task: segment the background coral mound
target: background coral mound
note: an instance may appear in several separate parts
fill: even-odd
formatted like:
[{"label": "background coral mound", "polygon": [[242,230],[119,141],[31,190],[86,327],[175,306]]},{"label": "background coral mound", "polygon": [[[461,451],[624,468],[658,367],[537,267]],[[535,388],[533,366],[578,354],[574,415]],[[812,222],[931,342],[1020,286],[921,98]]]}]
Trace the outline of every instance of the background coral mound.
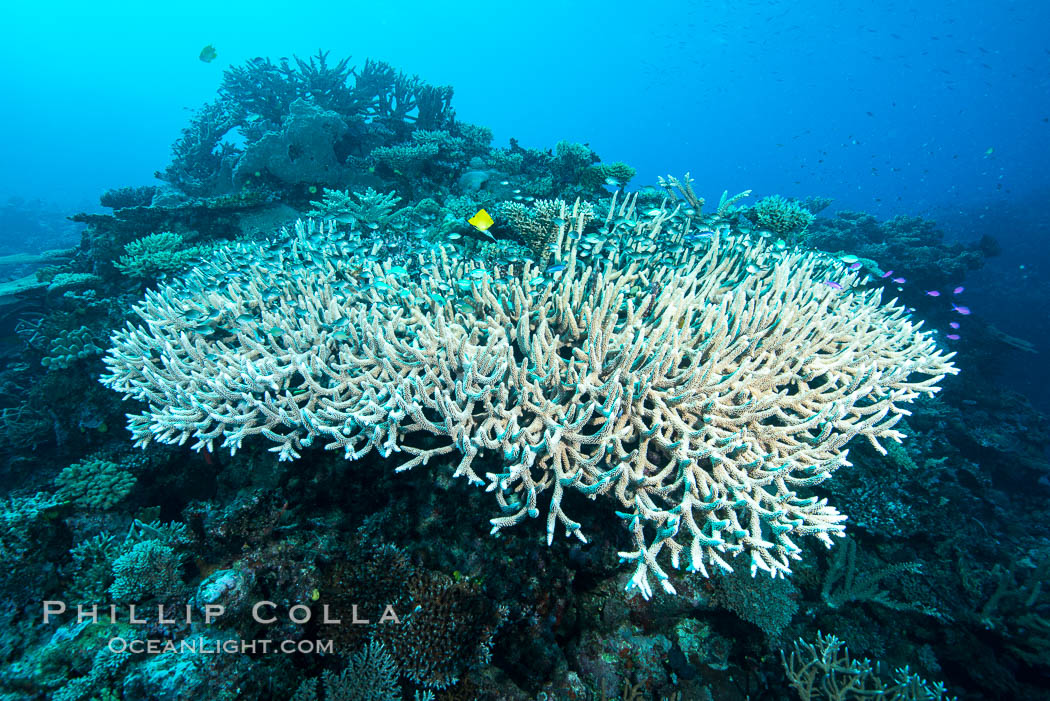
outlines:
[{"label": "background coral mound", "polygon": [[[135,310],[144,323],[115,333],[103,383],[149,405],[143,414],[129,416],[136,443],[196,441],[194,448],[239,448],[244,440],[262,434],[282,459],[292,459],[317,439],[357,460],[374,449],[383,457],[405,452],[400,471],[455,452],[461,456],[455,473],[494,492],[501,514],[491,520],[493,532],[538,515],[544,497],[548,543],[560,521],[568,535],[585,536],[561,506],[567,489],[610,501],[632,535],[634,549],[619,555],[637,566],[628,586],[650,596],[652,574],[667,592],[675,592],[659,560],[667,550],[672,564],[705,574],[708,562],[725,571],[739,554],[751,568],[781,576],[800,555],[793,537],[810,535],[829,545],[846,519],[823,499],[804,493],[847,462],[845,446],[854,437],[901,440],[894,427],[915,397],[936,392],[939,380],[956,369],[927,333],[840,263],[822,254],[780,248],[734,230],[716,216],[704,222],[665,206],[640,214],[631,199],[614,201],[605,220],[593,220],[591,206],[559,204],[558,217],[541,217],[551,229],[551,265],[544,273],[530,261],[494,269],[453,249],[421,247],[410,268],[355,257],[353,243],[300,224],[284,242],[218,254],[188,278],[151,292]],[[474,459],[484,452],[499,458],[503,471],[476,474]],[[418,431],[444,440],[422,444],[409,436]]]}]

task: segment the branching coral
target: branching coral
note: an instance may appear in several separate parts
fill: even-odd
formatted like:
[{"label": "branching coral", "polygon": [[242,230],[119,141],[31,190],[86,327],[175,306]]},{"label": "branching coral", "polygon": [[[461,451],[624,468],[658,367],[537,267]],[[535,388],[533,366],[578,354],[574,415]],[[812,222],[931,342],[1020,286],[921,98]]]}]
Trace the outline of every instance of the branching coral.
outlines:
[{"label": "branching coral", "polygon": [[[399,672],[397,662],[380,642],[372,642],[349,658],[347,667],[339,675],[331,670],[325,670],[320,677],[306,680],[298,687],[291,701],[370,701],[389,701],[402,698],[398,681]],[[416,691],[414,701],[433,701],[433,693]]]},{"label": "branching coral", "polygon": [[780,236],[793,240],[804,232],[812,222],[814,218],[812,214],[796,202],[787,199],[778,195],[773,195],[760,200],[744,213],[756,226],[770,231]]},{"label": "branching coral", "polygon": [[434,143],[423,142],[408,144],[403,144],[386,147],[379,147],[373,150],[370,155],[378,166],[384,167],[396,175],[411,176],[417,175],[424,169],[428,162],[437,157],[439,153],[439,146]]},{"label": "branching coral", "polygon": [[550,257],[552,252],[551,246],[558,237],[565,234],[568,217],[572,216],[579,229],[585,226],[594,218],[594,208],[588,203],[578,203],[571,209],[563,200],[537,200],[531,208],[519,202],[505,202],[500,205],[499,211],[501,216],[507,219],[514,230],[542,262],[546,262]]},{"label": "branching coral", "polygon": [[554,176],[565,183],[579,183],[586,169],[599,158],[589,147],[582,144],[565,141],[561,141],[556,144],[554,157],[551,163],[551,169]]},{"label": "branching coral", "polygon": [[[331,64],[325,51],[305,60],[295,57],[277,62],[257,57],[225,71],[218,99],[201,109],[173,147],[173,162],[159,177],[191,195],[214,195],[272,179],[288,184],[321,183],[333,186],[345,184],[347,154],[362,155],[377,146],[387,146],[408,140],[416,129],[453,131],[461,152],[483,154],[491,137],[491,131],[456,124],[451,106],[452,87],[429,85],[416,76],[407,75],[382,62],[367,60],[359,72],[345,59]],[[232,142],[243,143],[243,150]]]},{"label": "branching coral", "polygon": [[253,58],[241,66],[230,67],[224,72],[220,93],[224,103],[232,106],[240,117],[254,115],[274,125],[280,124],[293,101],[309,97],[322,109],[349,112],[358,109],[359,104],[347,82],[354,72],[349,65],[350,56],[329,67],[327,60],[328,52],[320,52],[306,61],[294,56],[295,66],[286,58],[275,64],[269,58]]},{"label": "branching coral", "polygon": [[403,210],[396,210],[396,206],[402,200],[392,191],[386,194],[376,192],[373,188],[369,188],[363,193],[333,190],[325,188],[322,200],[309,202],[315,208],[308,212],[307,216],[325,219],[333,219],[343,222],[358,222],[362,225],[371,228],[383,227]]},{"label": "branching coral", "polygon": [[861,571],[857,564],[857,545],[852,539],[846,539],[845,544],[838,549],[826,574],[822,586],[821,594],[826,604],[832,608],[838,608],[849,602],[867,602],[876,603],[895,610],[906,610],[919,611],[928,615],[936,615],[935,611],[925,607],[918,601],[904,602],[895,601],[890,594],[879,586],[884,580],[921,573],[921,562],[899,562],[888,565],[880,565],[866,571]]},{"label": "branching coral", "polygon": [[239,152],[238,148],[222,140],[236,124],[236,119],[231,113],[229,105],[221,100],[206,105],[193,117],[189,125],[183,129],[180,137],[172,146],[173,162],[161,173],[156,173],[157,177],[168,182],[189,194],[200,195],[222,190],[228,186],[233,164]]},{"label": "branching coral", "polygon": [[450,106],[453,90],[450,86],[431,86],[416,76],[409,76],[381,61],[367,60],[356,80],[355,91],[366,102],[368,116],[388,124],[414,122],[416,128],[430,130],[447,128],[455,118]]},{"label": "branching coral", "polygon": [[184,247],[182,235],[172,232],[162,232],[148,235],[131,242],[124,246],[125,254],[113,264],[120,272],[131,277],[145,279],[153,279],[163,273],[172,273],[186,268],[200,254],[197,247]]},{"label": "branching coral", "polygon": [[894,670],[888,681],[883,678],[881,666],[866,659],[852,659],[843,642],[833,635],[824,636],[818,632],[816,642],[797,641],[791,654],[782,660],[789,682],[803,701],[848,701],[864,699],[912,701],[951,701],[956,697],[946,696],[944,685],[938,682],[931,683],[910,672],[907,667]]},{"label": "branching coral", "polygon": [[158,540],[146,540],[134,544],[124,553],[115,559],[112,568],[114,579],[109,591],[112,597],[118,601],[138,601],[155,596],[160,597],[169,596],[179,590],[181,583],[181,575],[180,570],[182,557],[174,548]]},{"label": "branching coral", "polygon": [[658,182],[661,188],[665,190],[672,199],[682,198],[691,210],[698,214],[701,212],[705,202],[704,198],[697,196],[692,187],[693,179],[688,172],[680,179],[672,175],[665,177],[658,177]]},{"label": "branching coral", "polygon": [[422,575],[410,579],[405,585],[414,613],[399,625],[382,627],[377,635],[400,662],[401,672],[414,682],[428,688],[443,689],[455,684],[466,670],[483,667],[489,662],[495,633],[506,618],[507,611],[487,597],[477,582],[463,580],[455,581],[444,575]]},{"label": "branching coral", "polygon": [[[351,458],[405,453],[399,472],[459,452],[455,474],[493,491],[502,514],[491,520],[493,533],[540,515],[540,497],[547,499],[547,540],[552,541],[557,523],[583,541],[582,527],[561,508],[567,490],[614,503],[635,547],[619,555],[637,566],[629,585],[649,597],[653,574],[666,592],[675,592],[660,559],[706,574],[708,564],[731,571],[729,560],[742,555],[752,571],[784,575],[801,553],[793,538],[811,535],[829,546],[846,518],[820,497],[804,494],[847,462],[846,443],[860,435],[884,452],[880,439],[901,440],[895,426],[915,397],[937,392],[940,379],[957,369],[899,305],[882,303],[880,291],[852,287],[862,279],[829,256],[776,247],[716,222],[713,229],[671,209],[637,215],[633,201],[614,203],[597,236],[583,233],[589,219],[582,205],[565,215],[552,244],[554,279],[528,261],[496,271],[443,247],[421,250],[411,270],[383,262],[347,258],[358,248],[301,225],[278,252],[264,244],[220,253],[189,278],[152,292],[134,309],[143,322],[115,333],[102,383],[148,404],[144,413],[128,416],[136,444],[194,442],[195,449],[238,449],[246,439],[264,436],[281,459],[293,459],[317,440]],[[503,467],[477,475],[477,457],[495,454]],[[363,286],[342,272],[356,261],[373,282]],[[197,318],[213,313],[229,321],[201,327]],[[420,444],[416,432],[439,439]]]}]

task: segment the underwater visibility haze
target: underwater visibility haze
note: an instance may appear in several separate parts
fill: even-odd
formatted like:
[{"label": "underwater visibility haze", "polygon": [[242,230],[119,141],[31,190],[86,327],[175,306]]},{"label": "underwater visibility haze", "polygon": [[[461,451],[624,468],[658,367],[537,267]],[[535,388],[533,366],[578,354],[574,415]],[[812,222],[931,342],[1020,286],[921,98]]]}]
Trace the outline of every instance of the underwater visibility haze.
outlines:
[{"label": "underwater visibility haze", "polygon": [[1050,197],[1050,6],[1040,2],[753,2],[418,3],[53,4],[5,9],[0,153],[0,700],[289,699],[295,701],[479,700],[1034,699],[1050,698],[1050,371],[1050,251],[1045,210]]}]

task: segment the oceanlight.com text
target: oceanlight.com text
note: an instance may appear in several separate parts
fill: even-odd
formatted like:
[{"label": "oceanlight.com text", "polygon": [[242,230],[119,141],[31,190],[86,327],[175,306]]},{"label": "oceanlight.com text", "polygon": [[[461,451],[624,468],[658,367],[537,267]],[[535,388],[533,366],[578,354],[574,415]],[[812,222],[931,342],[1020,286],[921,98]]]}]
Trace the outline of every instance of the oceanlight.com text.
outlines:
[{"label": "oceanlight.com text", "polygon": [[332,640],[273,640],[269,639],[249,640],[234,639],[226,640],[217,640],[201,638],[184,639],[176,641],[157,639],[128,639],[120,637],[113,637],[108,644],[109,649],[115,653],[128,652],[132,654],[145,655],[180,653],[203,654],[289,654],[297,653],[308,654],[334,654],[334,644]]}]

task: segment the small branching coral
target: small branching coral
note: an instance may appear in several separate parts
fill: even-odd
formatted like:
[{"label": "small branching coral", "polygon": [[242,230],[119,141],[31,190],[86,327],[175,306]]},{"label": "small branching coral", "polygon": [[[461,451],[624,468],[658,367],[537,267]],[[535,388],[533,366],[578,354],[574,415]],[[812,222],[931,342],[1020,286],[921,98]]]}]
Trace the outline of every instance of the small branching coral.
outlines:
[{"label": "small branching coral", "polygon": [[918,611],[927,615],[938,615],[935,611],[915,601],[903,602],[894,600],[887,591],[880,588],[881,583],[888,580],[921,573],[921,564],[917,562],[899,562],[887,565],[880,563],[863,571],[857,564],[857,547],[854,540],[847,538],[844,544],[835,552],[822,584],[821,596],[829,607],[836,609],[852,602],[868,602],[881,605],[894,610]]},{"label": "small branching coral", "polygon": [[112,561],[113,581],[109,588],[109,593],[115,600],[133,602],[155,597],[163,598],[178,592],[181,587],[181,567],[186,555],[184,550],[189,540],[185,525],[177,523],[168,524],[146,523],[135,520],[121,548],[121,554]]},{"label": "small branching coral", "polygon": [[943,684],[928,682],[905,667],[894,670],[888,681],[883,677],[881,666],[866,659],[852,659],[843,642],[833,635],[824,636],[818,632],[816,641],[812,643],[800,639],[794,643],[794,649],[787,658],[781,652],[782,662],[789,682],[803,701],[849,701],[865,699],[911,701],[954,701],[955,697],[947,696]]},{"label": "small branching coral", "polygon": [[796,202],[777,195],[773,195],[758,201],[753,207],[745,210],[745,216],[758,227],[772,232],[791,241],[797,240],[815,219],[813,215]]},{"label": "small branching coral", "polygon": [[[390,701],[402,698],[398,682],[398,664],[381,643],[374,641],[350,657],[346,668],[339,675],[330,670],[324,671],[319,679],[315,678],[304,681],[297,689],[290,701],[380,701]],[[433,693],[428,691],[422,692],[416,691],[414,701],[433,701]]]},{"label": "small branching coral", "polygon": [[396,206],[402,200],[392,191],[386,194],[379,193],[369,187],[364,193],[335,190],[325,188],[322,200],[309,202],[314,209],[307,212],[307,216],[334,220],[346,223],[355,222],[370,228],[381,228],[404,210],[396,210]]},{"label": "small branching coral", "polygon": [[[894,427],[915,398],[936,393],[940,380],[957,369],[899,305],[882,303],[881,291],[858,287],[863,274],[826,255],[776,247],[715,217],[710,223],[667,207],[639,215],[633,198],[615,199],[604,220],[593,221],[591,206],[538,203],[527,218],[549,218],[553,227],[547,272],[528,261],[493,270],[451,248],[422,246],[407,268],[365,258],[333,233],[300,225],[280,244],[251,244],[219,253],[185,279],[149,292],[135,310],[142,322],[115,333],[102,383],[148,405],[143,413],[128,416],[136,444],[193,442],[196,449],[237,448],[258,435],[272,442],[280,459],[293,460],[315,440],[355,461],[371,452],[406,455],[399,472],[458,452],[455,474],[494,493],[501,515],[491,519],[493,533],[540,515],[540,498],[547,500],[547,543],[560,523],[567,535],[587,540],[561,504],[567,491],[609,501],[629,532],[634,548],[619,555],[636,566],[628,587],[650,597],[652,574],[666,592],[675,592],[661,559],[707,575],[708,564],[727,571],[739,555],[754,572],[783,575],[802,554],[794,538],[811,536],[830,546],[846,517],[809,490],[847,463],[846,443],[860,435],[884,453],[880,440],[904,438]],[[343,273],[356,264],[372,283],[363,286]],[[200,315],[216,315],[220,322],[200,327]],[[417,432],[437,437],[421,445]]]},{"label": "small branching coral", "polygon": [[594,208],[588,203],[578,203],[571,209],[563,200],[538,200],[530,207],[518,202],[505,202],[500,205],[499,212],[502,217],[507,219],[513,229],[525,242],[539,260],[544,263],[550,258],[552,251],[551,247],[559,235],[566,234],[566,224],[570,215],[579,227],[585,227],[594,217]]},{"label": "small branching coral", "polygon": [[182,235],[172,232],[162,232],[148,235],[124,245],[125,254],[113,265],[121,272],[130,277],[144,279],[153,279],[162,274],[179,271],[189,266],[199,254],[198,247],[184,247]]}]

